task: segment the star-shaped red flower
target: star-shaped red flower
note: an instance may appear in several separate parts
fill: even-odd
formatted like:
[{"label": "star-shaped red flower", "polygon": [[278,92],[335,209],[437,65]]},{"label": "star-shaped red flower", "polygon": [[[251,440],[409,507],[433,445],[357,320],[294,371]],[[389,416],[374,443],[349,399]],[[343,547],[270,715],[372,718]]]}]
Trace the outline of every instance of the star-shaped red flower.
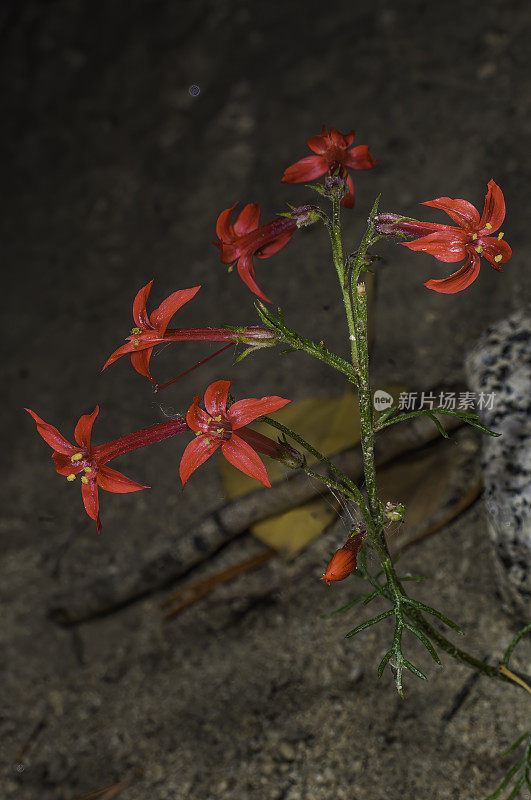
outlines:
[{"label": "star-shaped red flower", "polygon": [[347,193],[341,202],[342,206],[352,208],[354,204],[353,181],[347,170],[364,170],[373,168],[378,163],[372,156],[367,145],[361,145],[351,148],[354,138],[354,130],[344,135],[338,132],[335,128],[331,128],[330,134],[324,125],[321,134],[310,137],[307,141],[308,147],[316,154],[304,158],[289,166],[285,171],[282,182],[295,183],[311,181],[322,176],[327,172],[331,175],[339,170],[339,176],[346,179]]},{"label": "star-shaped red flower", "polygon": [[440,224],[410,221],[405,221],[403,225],[405,234],[419,233],[424,234],[420,238],[402,244],[411,250],[427,252],[439,260],[450,263],[456,262],[466,258],[466,263],[456,272],[446,278],[431,280],[425,283],[426,287],[442,293],[455,293],[466,289],[478,276],[480,269],[480,256],[484,256],[495,270],[501,271],[501,265],[511,257],[511,248],[503,238],[503,233],[492,236],[500,227],[505,217],[506,208],[502,191],[494,181],[490,179],[481,218],[476,208],[466,200],[443,197],[422,203],[443,210],[457,223],[458,227]]},{"label": "star-shaped red flower", "polygon": [[131,354],[131,362],[135,370],[153,382],[154,380],[149,369],[149,364],[154,345],[169,341],[193,340],[187,330],[168,330],[168,325],[171,319],[178,310],[195,296],[201,286],[174,292],[167,298],[149,316],[146,308],[147,300],[153,284],[152,280],[137,293],[133,303],[133,317],[135,325],[127,339],[127,343],[113,352],[104,365],[103,370],[118,359],[127,354]]},{"label": "star-shaped red flower", "polygon": [[53,450],[52,458],[58,473],[64,476],[71,482],[81,473],[81,488],[83,501],[87,514],[96,522],[98,534],[102,527],[100,522],[98,488],[115,493],[125,493],[142,490],[150,487],[138,483],[106,465],[108,461],[125,453],[165,439],[187,430],[188,426],[182,417],[125,436],[102,445],[91,446],[92,427],[99,412],[98,405],[91,414],[81,416],[75,428],[74,437],[77,444],[73,445],[64,438],[57,428],[46,422],[30,409],[26,409],[36,422],[38,432]]},{"label": "star-shaped red flower", "polygon": [[[245,399],[234,403],[227,409],[228,393],[231,381],[220,380],[209,385],[205,392],[204,401],[206,411],[199,407],[201,398],[197,395],[185,418],[189,427],[196,432],[196,438],[185,449],[180,465],[180,477],[184,486],[190,475],[220,447],[225,458],[244,473],[270,488],[270,483],[265,466],[254,448],[245,441],[246,432],[245,426],[262,415],[278,410],[291,401],[275,396],[269,396],[258,399]],[[258,435],[250,431],[250,439],[256,446],[259,441]],[[276,445],[277,452],[280,447]]]},{"label": "star-shaped red flower", "polygon": [[219,214],[215,230],[220,241],[213,243],[219,248],[222,263],[229,264],[236,262],[239,276],[252,292],[265,302],[271,302],[256,283],[253,256],[264,259],[273,255],[286,245],[301,222],[296,216],[290,217],[281,216],[270,222],[259,226],[260,208],[255,202],[245,205],[233,224],[231,218],[237,203]]}]

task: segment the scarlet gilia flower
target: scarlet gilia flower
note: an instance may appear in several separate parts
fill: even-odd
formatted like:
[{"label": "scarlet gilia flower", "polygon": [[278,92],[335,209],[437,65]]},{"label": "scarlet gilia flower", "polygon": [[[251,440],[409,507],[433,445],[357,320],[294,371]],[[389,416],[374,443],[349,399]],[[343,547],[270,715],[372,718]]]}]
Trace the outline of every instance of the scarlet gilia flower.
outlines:
[{"label": "scarlet gilia flower", "polygon": [[147,300],[153,284],[153,280],[140,289],[133,302],[133,317],[135,324],[126,344],[117,349],[108,359],[103,367],[103,370],[124,355],[130,354],[133,367],[142,375],[155,382],[150,372],[149,363],[154,346],[167,342],[200,341],[218,341],[243,342],[251,345],[264,346],[276,343],[276,334],[272,331],[260,327],[236,328],[231,330],[224,328],[209,328],[171,329],[167,327],[171,319],[180,308],[195,296],[201,286],[174,292],[156,309],[149,316],[146,307]]},{"label": "scarlet gilia flower", "polygon": [[36,422],[38,432],[53,450],[52,458],[58,473],[66,477],[67,481],[72,482],[80,475],[82,497],[87,514],[96,522],[98,534],[101,530],[99,507],[98,488],[115,493],[126,493],[151,488],[134,481],[106,465],[111,460],[120,455],[163,440],[188,430],[185,419],[181,417],[127,435],[102,445],[91,447],[91,436],[92,428],[99,411],[98,405],[91,414],[81,416],[75,428],[74,437],[77,445],[70,444],[55,427],[44,421],[32,410],[26,409]]},{"label": "scarlet gilia flower", "polygon": [[422,204],[441,209],[457,223],[458,227],[443,224],[420,222],[390,214],[381,214],[376,218],[375,227],[378,232],[384,234],[399,234],[418,237],[414,241],[401,243],[411,250],[427,252],[439,260],[450,263],[456,262],[466,258],[465,264],[456,272],[446,278],[430,280],[423,285],[440,293],[455,293],[466,289],[478,276],[480,269],[480,256],[484,256],[495,270],[502,271],[500,265],[508,261],[512,252],[501,231],[496,237],[492,236],[500,227],[505,217],[506,208],[502,191],[494,181],[490,179],[481,218],[476,208],[466,200],[441,197]]},{"label": "scarlet gilia flower", "polygon": [[361,549],[366,532],[362,530],[356,530],[347,540],[345,544],[337,550],[328,565],[321,579],[330,585],[332,581],[341,581],[350,575],[357,565],[357,557]]},{"label": "scarlet gilia flower", "polygon": [[353,181],[347,170],[364,170],[373,168],[378,163],[372,156],[367,145],[352,146],[355,132],[351,131],[344,135],[332,127],[329,133],[324,125],[321,134],[310,137],[307,141],[308,147],[316,154],[301,159],[286,169],[282,181],[288,183],[297,183],[314,180],[327,173],[331,175],[338,173],[340,178],[346,179],[347,192],[340,204],[345,207],[352,208],[354,204]]},{"label": "scarlet gilia flower", "polygon": [[231,219],[233,211],[237,204],[225,210],[219,215],[216,226],[216,231],[219,241],[214,243],[220,250],[221,263],[230,264],[236,262],[239,276],[252,292],[265,302],[271,302],[261,290],[255,280],[253,257],[265,259],[273,255],[286,245],[297,228],[313,223],[318,218],[314,209],[310,206],[305,206],[294,209],[289,215],[281,215],[276,219],[259,227],[260,207],[255,203],[248,203],[242,210],[233,224]]},{"label": "scarlet gilia flower", "polygon": [[270,488],[270,483],[265,466],[256,450],[280,459],[283,453],[288,456],[297,452],[246,428],[246,425],[263,415],[280,409],[291,401],[275,396],[268,396],[258,399],[245,399],[234,403],[227,409],[228,393],[231,381],[219,380],[209,385],[205,392],[204,399],[205,411],[199,407],[200,397],[196,396],[186,416],[186,420],[190,429],[195,431],[196,437],[185,449],[180,465],[180,475],[183,487],[192,473],[220,447],[225,458],[244,473]]}]

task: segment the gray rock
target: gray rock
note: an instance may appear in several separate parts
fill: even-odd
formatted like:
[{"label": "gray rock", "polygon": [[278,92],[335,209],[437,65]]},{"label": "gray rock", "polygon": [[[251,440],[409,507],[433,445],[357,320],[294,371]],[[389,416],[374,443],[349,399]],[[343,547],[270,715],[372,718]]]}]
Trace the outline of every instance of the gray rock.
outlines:
[{"label": "gray rock", "polygon": [[524,615],[531,596],[531,420],[530,409],[531,387],[531,316],[527,307],[488,328],[478,341],[466,359],[466,370],[471,387],[484,402],[479,404],[479,413],[484,424],[503,435],[499,437],[483,437],[482,463],[485,489],[484,493],[489,531],[495,550],[496,570],[502,595],[509,608]]}]

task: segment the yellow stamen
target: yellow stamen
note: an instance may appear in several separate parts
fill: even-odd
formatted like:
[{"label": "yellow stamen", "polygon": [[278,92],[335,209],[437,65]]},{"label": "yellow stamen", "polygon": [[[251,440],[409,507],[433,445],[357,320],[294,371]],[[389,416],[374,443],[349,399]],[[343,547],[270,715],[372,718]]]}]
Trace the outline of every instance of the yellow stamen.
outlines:
[{"label": "yellow stamen", "polygon": [[79,461],[83,458],[83,454],[81,453],[77,453],[71,456],[71,462],[75,463],[75,462]]},{"label": "yellow stamen", "polygon": [[85,473],[90,474],[92,472],[92,468],[91,468],[87,466],[84,468]]},{"label": "yellow stamen", "polygon": [[503,256],[501,254],[497,254],[494,259],[497,263],[501,261]]},{"label": "yellow stamen", "polygon": [[213,421],[213,418],[210,416],[209,415],[207,422],[210,423]]},{"label": "yellow stamen", "polygon": [[135,346],[139,345],[140,341],[139,339],[135,339],[134,338],[133,343]]},{"label": "yellow stamen", "polygon": [[213,418],[214,420],[215,421],[219,421],[217,422],[221,421],[222,417],[220,413],[219,415]]},{"label": "yellow stamen", "polygon": [[504,233],[503,232],[499,232],[498,236],[498,240],[502,240],[504,236]]},{"label": "yellow stamen", "polygon": [[491,228],[492,230],[492,224],[488,223],[487,222],[485,227],[490,230]]},{"label": "yellow stamen", "polygon": [[476,234],[475,232],[472,236],[472,240],[477,240],[478,236],[477,232]]},{"label": "yellow stamen", "polygon": [[205,437],[205,441],[209,446],[211,443],[211,442],[209,438],[207,437]]},{"label": "yellow stamen", "polygon": [[81,482],[86,485],[89,481],[87,477],[84,474],[81,478]]},{"label": "yellow stamen", "polygon": [[195,435],[196,437],[202,434],[202,432],[201,431],[197,431],[196,433],[195,431]]},{"label": "yellow stamen", "polygon": [[142,333],[142,331],[141,329],[137,327],[133,327],[131,330],[131,334],[134,335],[138,335]]},{"label": "yellow stamen", "polygon": [[221,434],[225,431],[224,430],[223,428],[220,428],[216,429],[216,432],[220,434]]},{"label": "yellow stamen", "polygon": [[72,473],[67,476],[67,481],[71,482],[75,480],[76,476],[76,475]]},{"label": "yellow stamen", "polygon": [[475,248],[477,253],[482,253],[483,249],[482,246],[477,246],[479,247]]}]

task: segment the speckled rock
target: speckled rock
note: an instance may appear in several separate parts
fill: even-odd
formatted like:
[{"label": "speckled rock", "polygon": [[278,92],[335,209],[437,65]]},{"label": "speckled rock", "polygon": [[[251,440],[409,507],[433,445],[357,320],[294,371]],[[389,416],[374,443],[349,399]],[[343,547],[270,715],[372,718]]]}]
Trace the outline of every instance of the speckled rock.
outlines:
[{"label": "speckled rock", "polygon": [[503,598],[509,606],[525,615],[531,596],[531,420],[530,411],[531,383],[531,316],[529,308],[525,308],[489,327],[476,344],[466,360],[466,367],[471,387],[478,395],[493,396],[493,404],[487,401],[480,413],[484,423],[503,435],[484,438],[482,458],[488,526],[495,550],[496,567]]}]

